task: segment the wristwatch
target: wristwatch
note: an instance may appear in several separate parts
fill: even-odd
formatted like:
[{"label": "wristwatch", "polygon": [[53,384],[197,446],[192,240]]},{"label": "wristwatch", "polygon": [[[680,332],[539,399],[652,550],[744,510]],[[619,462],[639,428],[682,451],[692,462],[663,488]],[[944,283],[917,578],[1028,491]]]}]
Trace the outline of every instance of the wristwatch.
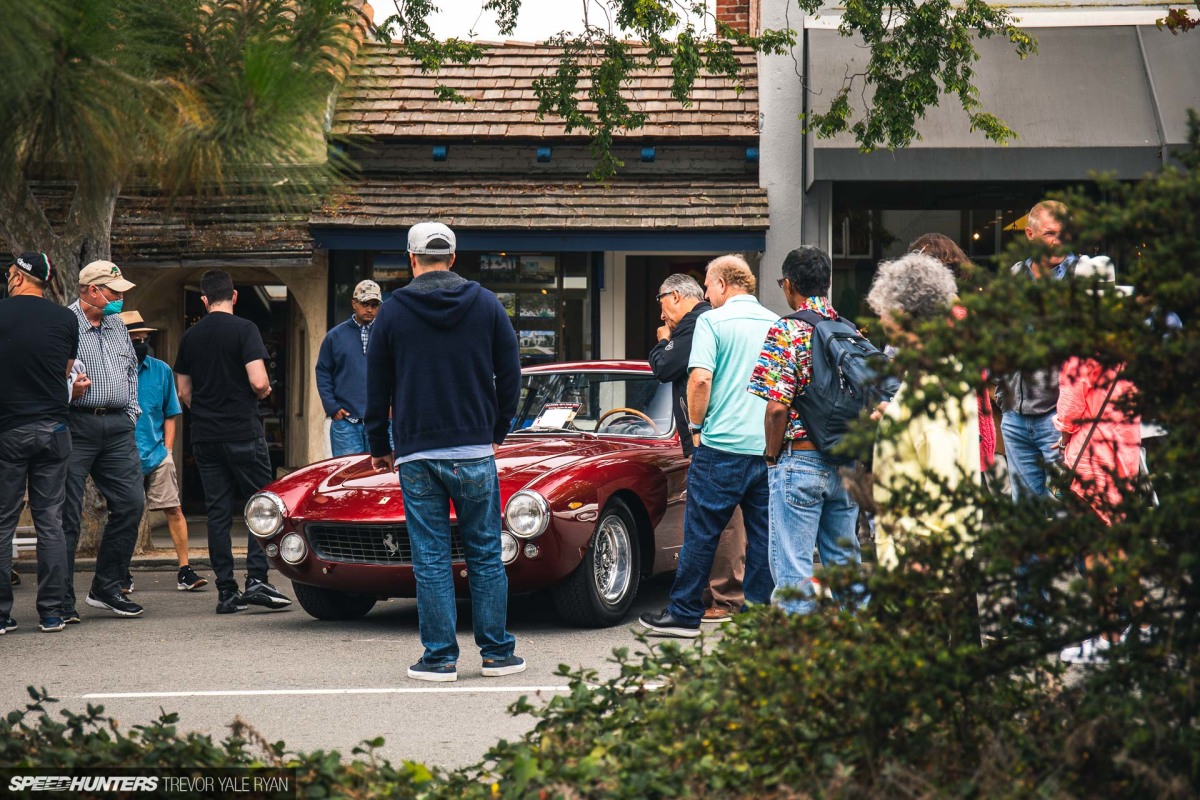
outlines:
[{"label": "wristwatch", "polygon": [[698,424],[693,422],[689,421],[688,430],[694,435],[701,433],[703,426],[702,422]]},{"label": "wristwatch", "polygon": [[774,466],[777,464],[778,456],[776,455],[772,455],[766,452],[764,452],[763,456],[764,460],[768,466]]}]

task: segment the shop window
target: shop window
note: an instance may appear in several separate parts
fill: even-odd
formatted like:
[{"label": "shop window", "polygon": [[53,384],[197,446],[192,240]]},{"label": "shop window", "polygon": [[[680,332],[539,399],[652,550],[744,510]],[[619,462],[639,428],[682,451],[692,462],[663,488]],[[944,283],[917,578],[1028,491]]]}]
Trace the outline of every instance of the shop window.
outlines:
[{"label": "shop window", "polygon": [[[509,316],[517,335],[522,365],[589,358],[592,353],[592,311],[589,299],[588,253],[523,253],[460,251],[456,255],[453,271],[470,280],[474,280],[495,293]],[[413,279],[408,253],[384,251],[370,254],[371,275],[380,285],[385,295],[408,284]]]}]

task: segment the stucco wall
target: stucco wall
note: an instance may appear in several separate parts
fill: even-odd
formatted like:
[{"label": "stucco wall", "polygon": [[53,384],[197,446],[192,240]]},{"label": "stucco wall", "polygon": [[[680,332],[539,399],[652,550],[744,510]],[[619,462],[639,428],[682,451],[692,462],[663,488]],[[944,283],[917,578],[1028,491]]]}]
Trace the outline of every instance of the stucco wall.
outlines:
[{"label": "stucco wall", "polygon": [[[287,363],[272,376],[288,389],[286,449],[286,463],[290,466],[300,466],[325,457],[324,415],[315,389],[314,368],[320,345],[326,331],[327,285],[327,260],[324,251],[317,251],[311,266],[279,268],[222,265],[231,275],[236,284],[281,284],[288,288],[291,311]],[[201,275],[213,265],[195,267],[124,267],[124,274],[138,286],[126,295],[126,309],[139,311],[147,324],[160,330],[156,344],[156,355],[169,363],[173,363],[185,327],[184,294],[186,286],[198,287]],[[176,459],[181,458],[182,448],[176,447]]]}]

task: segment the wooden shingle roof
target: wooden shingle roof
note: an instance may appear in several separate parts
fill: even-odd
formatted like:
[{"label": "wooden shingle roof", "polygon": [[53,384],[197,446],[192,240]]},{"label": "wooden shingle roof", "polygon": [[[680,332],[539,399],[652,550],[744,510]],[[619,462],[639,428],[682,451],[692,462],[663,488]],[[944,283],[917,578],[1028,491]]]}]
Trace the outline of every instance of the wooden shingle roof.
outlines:
[{"label": "wooden shingle roof", "polygon": [[[399,57],[383,45],[364,45],[357,56],[354,73],[343,86],[336,105],[332,129],[333,134],[376,137],[559,138],[567,135],[561,121],[551,116],[538,120],[533,79],[551,76],[561,58],[561,48],[538,44],[507,43],[493,45],[484,59],[467,66],[445,65],[439,73],[423,74],[413,60]],[[758,137],[758,89],[756,59],[750,50],[737,53],[743,68],[741,94],[730,79],[700,73],[691,95],[692,105],[687,108],[671,96],[672,75],[669,63],[633,73],[630,88],[632,109],[649,114],[649,125],[625,136],[662,138],[671,137],[701,138]],[[435,87],[441,84],[454,88],[470,100],[465,104],[438,99]],[[578,128],[570,136],[585,138],[589,134]],[[585,112],[594,109],[587,101],[581,106]]]},{"label": "wooden shingle roof", "polygon": [[472,179],[366,178],[334,194],[330,202],[310,219],[312,226],[363,228],[405,228],[420,220],[437,219],[455,228],[526,230],[703,230],[722,229],[765,230],[768,226],[767,193],[752,179],[720,180],[614,180],[602,185],[588,180],[506,179],[487,181]]}]

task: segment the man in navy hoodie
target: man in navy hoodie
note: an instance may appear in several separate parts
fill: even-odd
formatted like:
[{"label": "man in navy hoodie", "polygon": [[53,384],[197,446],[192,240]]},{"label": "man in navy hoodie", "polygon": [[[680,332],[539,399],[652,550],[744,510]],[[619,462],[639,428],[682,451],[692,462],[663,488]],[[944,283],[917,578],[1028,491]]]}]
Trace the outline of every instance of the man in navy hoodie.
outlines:
[{"label": "man in navy hoodie", "polygon": [[[453,502],[466,557],[475,640],[483,657],[483,676],[494,677],[525,671],[525,661],[515,655],[515,639],[506,629],[508,581],[501,557],[501,507],[495,453],[507,434],[519,397],[520,369],[516,335],[502,305],[492,292],[449,271],[455,260],[455,235],[446,225],[425,221],[410,228],[407,242],[414,279],[383,302],[375,322],[368,353],[366,426],[373,467],[380,471],[398,470],[413,558],[423,656],[407,673],[410,678],[431,681],[457,680],[456,609],[453,584],[449,500]],[[396,451],[389,447],[389,410]]]}]

